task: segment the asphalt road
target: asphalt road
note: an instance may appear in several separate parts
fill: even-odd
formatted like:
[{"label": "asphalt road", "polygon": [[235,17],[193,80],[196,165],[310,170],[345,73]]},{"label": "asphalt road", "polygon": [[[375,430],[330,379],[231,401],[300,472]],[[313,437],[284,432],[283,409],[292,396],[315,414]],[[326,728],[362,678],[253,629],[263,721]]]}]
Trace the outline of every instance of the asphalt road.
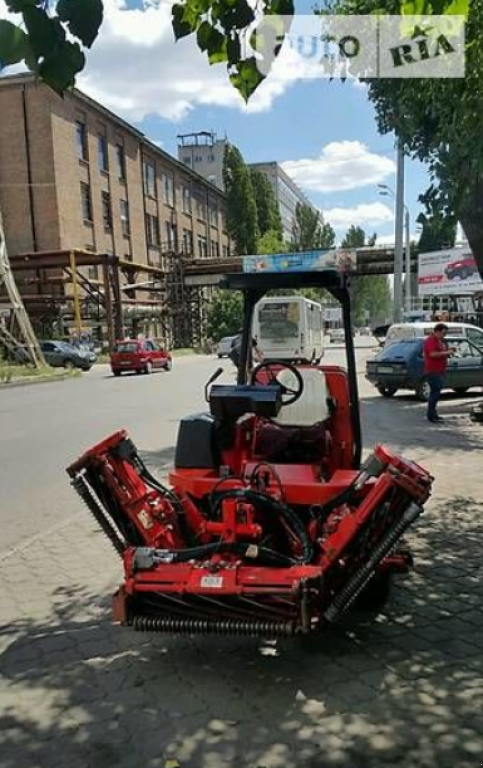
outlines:
[{"label": "asphalt road", "polygon": [[[167,469],[172,459],[179,420],[185,415],[204,409],[203,384],[221,363],[229,380],[234,378],[234,368],[229,360],[218,361],[217,357],[194,357],[176,358],[172,372],[160,372],[150,376],[126,375],[114,379],[107,365],[96,366],[82,378],[46,384],[2,389],[0,393],[0,555],[12,547],[22,545],[38,534],[78,513],[85,514],[70,486],[64,469],[86,449],[120,428],[126,428],[139,448],[159,471]],[[342,364],[345,357],[344,349],[333,347],[327,354],[327,361]],[[366,339],[361,339],[367,346],[358,353],[361,362],[368,352]]]}]

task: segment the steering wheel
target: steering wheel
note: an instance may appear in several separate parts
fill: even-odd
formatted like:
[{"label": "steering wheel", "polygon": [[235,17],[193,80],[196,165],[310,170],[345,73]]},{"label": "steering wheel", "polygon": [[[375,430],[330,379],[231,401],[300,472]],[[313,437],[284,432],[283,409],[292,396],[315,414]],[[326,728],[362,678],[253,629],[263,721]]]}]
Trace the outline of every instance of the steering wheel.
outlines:
[{"label": "steering wheel", "polygon": [[[280,387],[282,395],[282,406],[287,406],[293,404],[301,397],[304,387],[304,382],[300,371],[293,365],[280,361],[267,361],[257,365],[252,372],[250,382],[253,385],[276,385]],[[296,378],[296,387],[294,388],[285,385],[278,377],[283,370],[289,371]],[[262,371],[266,373],[266,379],[262,381],[260,375]]]}]

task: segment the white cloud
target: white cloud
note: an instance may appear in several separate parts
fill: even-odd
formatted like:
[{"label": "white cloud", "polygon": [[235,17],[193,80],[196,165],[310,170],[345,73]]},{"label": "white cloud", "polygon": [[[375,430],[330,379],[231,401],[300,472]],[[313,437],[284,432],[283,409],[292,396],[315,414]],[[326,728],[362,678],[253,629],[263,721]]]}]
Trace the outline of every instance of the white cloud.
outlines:
[{"label": "white cloud", "polygon": [[[337,207],[323,211],[324,220],[330,223],[335,230],[346,230],[351,225],[366,227],[375,227],[387,224],[393,222],[394,218],[394,214],[392,209],[381,202],[376,202],[372,203],[360,204],[354,207],[342,208],[344,207]],[[379,237],[377,242],[380,243]]]},{"label": "white cloud", "polygon": [[283,168],[293,179],[300,186],[304,189],[319,192],[345,191],[368,185],[374,185],[381,182],[389,176],[395,173],[396,167],[393,160],[382,155],[371,152],[366,145],[358,141],[340,141],[327,144],[318,158],[302,159],[283,163]]},{"label": "white cloud", "polygon": [[105,16],[99,37],[87,56],[88,64],[78,83],[83,90],[129,120],[140,121],[148,115],[157,115],[176,122],[197,106],[223,106],[250,113],[268,110],[275,99],[304,74],[304,64],[292,49],[284,48],[267,79],[262,84],[247,105],[230,83],[225,64],[209,66],[206,56],[200,52],[191,36],[175,43],[171,25],[171,2],[155,0],[144,0],[144,8],[127,8],[122,0],[105,0]]}]

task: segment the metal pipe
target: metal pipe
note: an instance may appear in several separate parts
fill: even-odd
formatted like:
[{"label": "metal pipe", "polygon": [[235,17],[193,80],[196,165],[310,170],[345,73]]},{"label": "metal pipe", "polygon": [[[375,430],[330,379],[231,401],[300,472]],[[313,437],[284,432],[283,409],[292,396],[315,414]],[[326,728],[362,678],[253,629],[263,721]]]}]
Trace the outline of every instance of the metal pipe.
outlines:
[{"label": "metal pipe", "polygon": [[349,374],[348,379],[350,402],[351,423],[354,435],[354,441],[355,449],[353,459],[353,465],[357,470],[360,465],[362,449],[361,424],[360,423],[359,400],[357,377],[357,369],[354,340],[352,333],[351,314],[351,310],[349,292],[348,295],[341,300],[345,338],[347,365]]},{"label": "metal pipe", "polygon": [[405,205],[405,272],[406,276],[405,287],[405,308],[407,312],[411,311],[412,294],[411,277],[411,263],[410,240],[410,216],[408,207]]},{"label": "metal pipe", "polygon": [[394,267],[394,322],[400,322],[402,318],[402,284],[403,262],[404,196],[404,153],[402,141],[397,139],[397,168],[396,191],[395,222],[395,244]]}]

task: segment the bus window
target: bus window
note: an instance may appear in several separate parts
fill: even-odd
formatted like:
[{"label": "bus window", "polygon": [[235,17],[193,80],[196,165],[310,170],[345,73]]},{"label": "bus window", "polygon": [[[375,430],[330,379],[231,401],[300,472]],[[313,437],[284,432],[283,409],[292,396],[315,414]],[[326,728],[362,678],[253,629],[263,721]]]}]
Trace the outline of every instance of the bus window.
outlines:
[{"label": "bus window", "polygon": [[283,340],[291,338],[298,338],[300,317],[299,306],[298,302],[278,302],[276,303],[268,303],[261,306],[258,311],[259,330],[261,339],[278,340]]}]

